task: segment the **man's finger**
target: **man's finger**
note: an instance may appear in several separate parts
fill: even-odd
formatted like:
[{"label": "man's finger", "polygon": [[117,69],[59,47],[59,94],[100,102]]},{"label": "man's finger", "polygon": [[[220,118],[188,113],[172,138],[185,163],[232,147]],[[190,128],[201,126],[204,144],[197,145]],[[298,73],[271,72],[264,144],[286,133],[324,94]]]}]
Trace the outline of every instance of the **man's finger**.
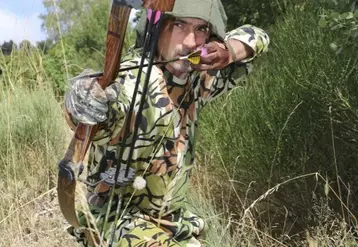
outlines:
[{"label": "man's finger", "polygon": [[200,57],[200,64],[213,64],[218,59],[217,54],[218,53],[210,53],[210,54]]},{"label": "man's finger", "polygon": [[213,42],[209,42],[211,43],[206,44],[203,46],[207,51],[207,53],[211,53],[216,51],[217,49],[217,45]]}]

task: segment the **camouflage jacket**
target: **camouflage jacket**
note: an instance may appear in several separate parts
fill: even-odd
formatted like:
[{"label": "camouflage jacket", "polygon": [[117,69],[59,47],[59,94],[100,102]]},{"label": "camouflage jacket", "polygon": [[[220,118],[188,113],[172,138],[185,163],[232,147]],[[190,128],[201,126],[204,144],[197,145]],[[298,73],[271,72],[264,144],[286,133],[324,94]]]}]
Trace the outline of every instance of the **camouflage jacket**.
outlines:
[{"label": "camouflage jacket", "polygon": [[[193,166],[197,129],[198,125],[197,120],[201,109],[210,101],[234,88],[239,78],[232,78],[233,70],[238,77],[243,77],[247,75],[252,61],[266,51],[269,43],[269,38],[263,30],[249,25],[245,25],[227,33],[226,39],[236,39],[242,41],[253,49],[255,55],[238,64],[233,64],[220,71],[191,72],[185,79],[178,79],[163,68],[154,66],[150,76],[149,89],[141,119],[141,123],[135,143],[132,166],[136,172],[136,176],[142,176],[146,181],[146,188],[137,191],[131,186],[127,186],[124,190],[124,203],[135,207],[142,213],[148,216],[157,217],[169,215],[185,208],[185,196],[191,171]],[[117,145],[122,143],[124,120],[128,111],[136,79],[137,69],[123,73],[119,76],[120,90],[118,101],[110,103],[110,107],[108,119],[105,123],[101,124],[101,129],[96,135],[90,149],[88,168],[88,181],[93,183],[98,181],[100,173],[117,163],[116,156]],[[120,162],[125,163],[128,158],[129,144],[134,137],[130,135],[126,140],[126,149]],[[138,57],[121,64],[122,68],[139,64],[140,58]],[[132,132],[139,105],[136,101],[135,113],[131,118],[131,130]],[[144,74],[140,84],[143,85],[146,69],[143,70]],[[90,191],[95,191],[95,188],[88,187]],[[140,97],[136,97],[139,102]]]}]

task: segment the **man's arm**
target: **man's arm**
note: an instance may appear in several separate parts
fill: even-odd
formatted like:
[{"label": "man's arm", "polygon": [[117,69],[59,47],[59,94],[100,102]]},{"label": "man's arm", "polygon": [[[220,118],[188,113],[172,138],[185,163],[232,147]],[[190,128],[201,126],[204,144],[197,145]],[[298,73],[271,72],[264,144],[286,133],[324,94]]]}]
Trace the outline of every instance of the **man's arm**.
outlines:
[{"label": "man's arm", "polygon": [[267,51],[270,41],[269,37],[266,32],[261,29],[251,25],[245,25],[231,31],[227,34],[225,38],[225,42],[227,47],[230,52],[231,57],[233,57],[231,62],[238,62],[245,63],[251,61],[259,56],[266,51]]},{"label": "man's arm", "polygon": [[[132,95],[137,78],[137,74],[138,70],[129,70],[120,73],[115,81],[110,86],[103,90],[99,87],[96,78],[81,78],[87,73],[83,73],[71,80],[71,84],[65,98],[65,116],[68,124],[72,130],[75,130],[76,126],[79,122],[87,124],[98,124],[99,128],[93,140],[94,142],[98,141],[101,143],[108,143],[111,145],[118,143],[121,138],[122,130],[125,118],[131,103],[131,97],[127,95]],[[137,58],[130,57],[132,59],[121,64],[121,68],[131,67],[139,64],[141,58],[135,57]],[[91,70],[88,74],[94,74]],[[137,96],[137,101],[140,99]]]},{"label": "man's arm", "polygon": [[[94,72],[86,70],[78,76],[70,80],[71,85],[65,96],[65,117],[70,129],[75,130],[79,122],[88,125],[100,124],[98,132],[99,133],[103,132],[103,129],[110,130],[111,126],[111,122],[115,117],[112,115],[120,116],[124,115],[124,105],[128,100],[123,94],[121,86],[126,77],[118,77],[116,82],[114,82],[104,90],[99,86],[97,78],[91,78],[86,76]],[[108,137],[109,133],[106,134]]]},{"label": "man's arm", "polygon": [[199,65],[193,67],[197,70],[203,71],[208,70],[217,70],[222,69],[226,67],[230,64],[234,62],[238,62],[245,63],[251,61],[255,58],[259,56],[266,51],[269,43],[269,37],[263,30],[258,28],[251,25],[244,25],[227,33],[225,38],[225,42],[216,41],[212,41],[207,44],[203,47],[203,54],[201,57],[201,61]]},{"label": "man's arm", "polygon": [[[250,72],[251,62],[268,49],[269,41],[269,37],[262,29],[249,25],[245,25],[226,33],[225,42],[214,41],[210,42],[204,46],[204,55],[201,56],[201,64],[195,67],[196,70],[202,71],[200,78],[200,91],[199,96],[203,105],[220,95],[236,87],[237,83],[236,84],[237,79],[244,77]],[[232,78],[233,71],[236,71],[235,78]]]},{"label": "man's arm", "polygon": [[236,61],[241,61],[247,58],[249,58],[253,56],[254,52],[252,48],[248,45],[241,41],[233,39],[230,39],[225,42],[227,48],[229,52],[229,64],[230,64]]}]

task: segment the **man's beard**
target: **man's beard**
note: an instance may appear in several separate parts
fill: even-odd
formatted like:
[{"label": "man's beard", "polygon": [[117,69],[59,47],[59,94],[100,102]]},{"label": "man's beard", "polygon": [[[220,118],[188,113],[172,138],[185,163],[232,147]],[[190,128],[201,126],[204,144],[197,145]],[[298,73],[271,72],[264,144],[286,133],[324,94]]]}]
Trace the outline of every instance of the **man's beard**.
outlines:
[{"label": "man's beard", "polygon": [[[188,60],[181,60],[177,61],[168,63],[165,67],[173,74],[177,76],[179,75],[180,77],[194,70],[193,69],[193,68]],[[172,52],[166,56],[161,58],[162,61],[170,60],[185,56],[191,52],[186,49],[175,49],[177,50],[172,50]]]},{"label": "man's beard", "polygon": [[180,73],[188,73],[192,71],[193,69],[190,62],[187,60],[183,60],[179,61],[173,62],[169,65],[177,72]]}]

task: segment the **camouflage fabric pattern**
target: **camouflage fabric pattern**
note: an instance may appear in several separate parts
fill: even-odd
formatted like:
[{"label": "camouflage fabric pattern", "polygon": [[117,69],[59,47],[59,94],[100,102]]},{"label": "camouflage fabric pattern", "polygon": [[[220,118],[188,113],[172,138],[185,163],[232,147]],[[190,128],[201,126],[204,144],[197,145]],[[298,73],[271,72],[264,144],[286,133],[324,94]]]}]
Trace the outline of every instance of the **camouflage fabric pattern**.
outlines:
[{"label": "camouflage fabric pattern", "polygon": [[[189,246],[196,247],[203,246],[200,240],[206,227],[204,220],[188,211],[186,207],[185,197],[194,159],[196,135],[198,125],[197,121],[200,110],[210,101],[236,87],[237,80],[232,79],[233,70],[238,77],[245,77],[248,73],[252,60],[262,54],[267,48],[269,41],[267,34],[262,30],[253,26],[245,25],[228,33],[225,39],[237,39],[250,46],[254,51],[254,56],[239,65],[233,64],[224,70],[202,72],[192,71],[185,80],[177,78],[163,68],[154,67],[150,76],[149,90],[142,116],[137,116],[138,102],[135,107],[135,113],[130,117],[131,125],[129,138],[125,139],[123,129],[125,118],[128,111],[137,75],[137,70],[129,71],[121,74],[119,78],[120,84],[118,101],[111,102],[109,106],[109,115],[107,121],[103,123],[92,144],[90,151],[88,169],[88,181],[94,183],[99,181],[101,173],[118,162],[116,158],[117,147],[122,141],[126,141],[126,149],[120,161],[124,165],[128,159],[129,145],[133,138],[132,134],[135,118],[140,117],[141,123],[135,143],[132,166],[136,172],[136,176],[142,176],[146,181],[145,189],[137,190],[130,186],[121,189],[123,193],[123,204],[127,209],[116,225],[115,246]],[[102,229],[108,202],[102,206],[90,205],[92,215],[96,222],[96,228]],[[118,200],[114,200],[111,213],[104,238],[108,239],[114,222],[115,210]],[[88,187],[89,192],[95,195],[107,195],[109,187]],[[122,64],[122,68],[138,64],[141,59],[137,57]],[[79,242],[86,242],[80,229],[74,229],[73,234],[77,236]],[[88,226],[86,214],[79,212],[79,220],[84,227]],[[146,70],[145,68],[139,91],[141,92]]]}]

